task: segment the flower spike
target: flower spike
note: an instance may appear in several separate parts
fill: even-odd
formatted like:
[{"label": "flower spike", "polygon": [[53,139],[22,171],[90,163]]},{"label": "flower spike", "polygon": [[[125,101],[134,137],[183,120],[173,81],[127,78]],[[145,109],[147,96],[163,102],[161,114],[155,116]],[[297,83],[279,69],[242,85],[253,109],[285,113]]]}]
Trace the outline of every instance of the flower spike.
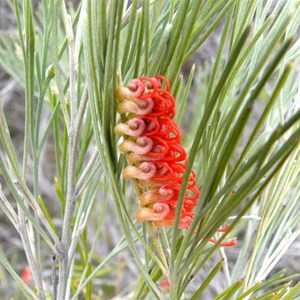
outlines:
[{"label": "flower spike", "polygon": [[[120,85],[116,91],[118,103],[118,111],[122,117],[123,123],[116,124],[115,131],[116,135],[123,135],[124,139],[120,146],[120,151],[126,154],[129,165],[123,171],[123,178],[136,180],[137,186],[141,192],[139,196],[140,206],[136,216],[139,222],[150,222],[156,227],[172,227],[174,223],[177,202],[188,159],[187,154],[181,143],[181,132],[179,127],[173,120],[176,111],[174,98],[170,92],[170,84],[166,78],[162,76],[143,77],[132,80],[126,87]],[[196,173],[192,170],[189,177],[187,188],[183,201],[183,205],[179,222],[179,228],[188,229],[194,217],[193,209],[197,204],[201,192],[196,185]],[[236,238],[223,243],[220,246],[233,246],[236,242]],[[229,228],[226,226],[217,231],[224,232]],[[213,237],[209,242],[216,243]]]},{"label": "flower spike", "polygon": [[[120,85],[117,90],[118,111],[122,116],[123,123],[117,124],[115,128],[115,134],[124,136],[124,140],[120,147],[121,152],[126,153],[129,164],[123,171],[123,178],[137,180],[142,193],[139,199],[141,206],[137,214],[138,221],[145,222],[152,222],[155,227],[171,227],[174,223],[177,200],[186,166],[187,160],[187,153],[181,145],[181,133],[179,127],[173,120],[175,113],[175,100],[170,91],[170,85],[167,79],[161,75],[154,77],[143,77],[132,80],[126,87]],[[188,228],[194,216],[193,210],[201,193],[196,186],[195,172],[191,172],[180,218],[179,227],[183,229]]]}]

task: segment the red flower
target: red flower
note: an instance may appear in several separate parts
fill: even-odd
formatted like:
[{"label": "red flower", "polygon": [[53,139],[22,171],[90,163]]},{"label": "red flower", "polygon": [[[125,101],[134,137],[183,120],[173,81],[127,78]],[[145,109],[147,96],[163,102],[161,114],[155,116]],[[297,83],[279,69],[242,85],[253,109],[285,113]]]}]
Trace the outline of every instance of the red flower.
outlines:
[{"label": "red flower", "polygon": [[[128,84],[128,88],[121,86],[117,88],[118,111],[121,115],[123,123],[116,125],[115,134],[124,136],[124,140],[119,149],[127,155],[129,166],[123,170],[123,178],[128,179],[136,179],[142,192],[139,198],[141,208],[137,211],[137,220],[152,222],[157,227],[171,227],[174,223],[177,202],[188,159],[185,149],[181,145],[181,130],[173,120],[175,113],[175,100],[170,91],[170,85],[167,79],[162,76],[144,77],[133,80]],[[189,176],[189,180],[183,202],[179,225],[181,229],[188,229],[194,217],[193,209],[196,205],[200,195],[200,191],[196,186],[196,175],[193,170]],[[232,241],[221,245],[232,245]],[[210,242],[216,242],[212,238]]]},{"label": "red flower", "polygon": [[31,277],[31,271],[28,265],[27,267],[26,267],[22,270],[21,277],[21,278],[26,285],[30,285],[29,284]]},{"label": "red flower", "polygon": [[[187,153],[181,145],[181,133],[179,127],[173,120],[175,113],[175,100],[170,92],[170,85],[166,78],[158,76],[152,78],[142,77],[129,82],[128,88],[118,87],[117,96],[119,101],[118,111],[127,121],[116,126],[115,130],[116,134],[125,136],[125,140],[120,146],[120,150],[127,155],[130,165],[122,171],[125,179],[137,179],[143,192],[139,200],[141,205],[137,215],[137,220],[153,222],[156,227],[172,226],[174,222],[177,201],[187,162]],[[195,174],[192,170],[183,203],[179,224],[179,228],[188,228],[194,216],[193,210],[201,193],[196,186],[196,179]]]},{"label": "red flower", "polygon": [[168,279],[166,278],[162,279],[159,283],[159,286],[161,290],[166,291],[168,291],[170,288],[170,283]]}]

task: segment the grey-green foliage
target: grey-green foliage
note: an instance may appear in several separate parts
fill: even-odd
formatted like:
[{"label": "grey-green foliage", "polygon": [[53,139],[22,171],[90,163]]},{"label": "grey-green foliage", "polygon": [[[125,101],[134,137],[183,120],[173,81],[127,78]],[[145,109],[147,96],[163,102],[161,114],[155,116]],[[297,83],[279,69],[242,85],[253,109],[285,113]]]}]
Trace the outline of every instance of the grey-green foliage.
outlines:
[{"label": "grey-green foliage", "polygon": [[[300,288],[299,284],[293,288],[288,284],[291,278],[278,273],[269,277],[276,264],[299,234],[299,97],[298,91],[300,46],[298,38],[300,9],[298,1],[191,0],[187,1],[172,0],[168,1],[83,0],[75,10],[66,1],[42,0],[36,8],[30,0],[16,0],[12,3],[7,1],[15,15],[17,25],[16,32],[0,34],[0,65],[25,88],[26,114],[24,145],[22,163],[18,162],[15,148],[11,141],[4,116],[1,110],[0,138],[3,148],[0,167],[3,176],[18,206],[17,212],[1,193],[1,207],[12,224],[18,229],[27,217],[29,225],[20,233],[39,297],[43,299],[58,293],[58,298],[75,299],[81,294],[89,300],[100,288],[95,281],[100,275],[110,273],[110,260],[129,249],[141,276],[138,282],[130,282],[129,290],[124,290],[122,296],[136,299],[183,298],[185,294],[196,300],[219,280],[218,274],[224,274],[224,282],[217,284],[224,289],[214,299],[247,299],[253,295],[265,300],[283,296],[293,300]],[[190,154],[178,201],[176,219],[178,223],[189,173],[192,168],[196,170],[201,196],[195,211],[195,218],[189,230],[182,232],[177,227],[160,230],[163,254],[167,258],[170,275],[170,289],[168,296],[155,284],[163,278],[161,271],[165,266],[148,236],[146,228],[137,224],[128,199],[134,198],[128,184],[121,180],[121,171],[127,162],[118,150],[114,127],[117,121],[115,92],[120,76],[126,85],[131,79],[144,75],[151,76],[162,74],[169,79],[177,102],[177,121],[185,125],[183,142]],[[56,164],[55,188],[62,212],[60,233],[40,194],[39,179],[42,152],[48,140],[53,140]],[[95,247],[101,240],[107,204],[113,197],[117,215],[110,218],[121,225],[124,236],[108,255],[95,265]],[[206,41],[213,36],[217,28],[221,28],[221,35],[212,62],[194,64],[186,81],[179,73],[186,59],[196,59]],[[51,280],[49,275],[40,280],[45,265],[43,253],[53,251],[58,267],[59,285],[46,290]],[[239,251],[232,267],[228,265],[226,253],[219,245],[228,236],[244,232],[235,249]],[[26,297],[35,292],[24,285],[1,251],[0,261],[18,283]],[[206,269],[208,274],[200,286],[195,286],[193,278]],[[51,113],[44,130],[40,125],[44,109],[49,109]],[[218,255],[222,258],[211,271],[204,268]],[[231,221],[233,225],[224,234],[216,233],[217,229]],[[31,163],[33,168],[33,192],[27,184]],[[90,244],[86,237],[94,226],[97,238]],[[101,204],[100,218],[95,221],[92,211]],[[192,85],[198,86],[194,97],[188,96]],[[145,250],[145,257],[141,257],[137,245],[142,245]],[[208,240],[213,236],[219,241],[212,246]],[[82,270],[77,281],[76,268]],[[34,233],[36,237],[35,243],[29,239]],[[257,117],[251,118],[254,109]]]}]

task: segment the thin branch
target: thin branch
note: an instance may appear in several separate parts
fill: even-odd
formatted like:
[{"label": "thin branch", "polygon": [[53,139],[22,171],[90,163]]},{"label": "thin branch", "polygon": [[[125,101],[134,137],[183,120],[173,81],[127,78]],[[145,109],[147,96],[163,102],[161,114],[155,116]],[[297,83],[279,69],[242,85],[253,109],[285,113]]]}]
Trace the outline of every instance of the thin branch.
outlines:
[{"label": "thin branch", "polygon": [[84,212],[83,212],[78,223],[78,224],[77,228],[74,228],[72,239],[69,250],[68,254],[69,260],[69,265],[73,258],[74,254],[75,253],[77,244],[82,233],[86,225],[85,214]]},{"label": "thin branch", "polygon": [[34,248],[35,250],[35,245],[34,240],[31,241],[29,237],[29,229],[27,225],[26,224],[26,218],[22,209],[19,206],[19,231],[26,256],[33,276],[34,282],[35,282],[38,294],[38,299],[44,300],[46,298],[44,289],[42,279],[41,267],[37,255],[34,255],[33,250]]},{"label": "thin branch", "polygon": [[68,255],[70,244],[72,229],[71,230],[72,222],[72,218],[77,198],[75,190],[76,186],[76,170],[77,148],[80,125],[81,123],[86,105],[87,97],[87,93],[85,91],[86,97],[83,97],[83,103],[77,119],[76,116],[77,112],[76,103],[76,57],[74,41],[74,35],[71,22],[70,17],[67,13],[64,1],[61,1],[62,15],[66,32],[68,44],[69,52],[70,94],[71,117],[70,120],[69,137],[68,147],[69,151],[68,170],[67,191],[65,211],[62,229],[62,235],[61,239],[63,248],[63,256],[60,263],[58,285],[58,299],[64,299],[69,275],[69,259]]},{"label": "thin branch", "polygon": [[83,118],[85,113],[88,100],[88,89],[87,85],[85,85],[82,96],[80,103],[79,109],[78,112],[75,123],[75,133],[78,135],[80,131],[80,128],[82,124]]},{"label": "thin branch", "polygon": [[58,280],[57,276],[56,267],[57,260],[55,255],[54,254],[51,258],[51,275],[53,290],[53,299],[56,300],[57,298],[57,288]]},{"label": "thin branch", "polygon": [[[91,169],[96,165],[98,165],[98,151],[94,151],[89,161],[81,175],[78,180],[76,187],[76,195],[80,195],[83,191],[83,187],[85,186],[85,181],[88,175],[92,172]],[[92,173],[95,173],[96,172],[98,168],[96,168],[96,170]]]},{"label": "thin branch", "polygon": [[[20,197],[29,204],[36,214],[41,223],[44,225],[54,242],[56,247],[52,248],[52,250],[56,253],[57,251],[60,252],[61,247],[61,242],[47,220],[41,208],[35,201],[35,200],[31,194],[25,192],[22,187],[18,181],[13,181],[14,185]],[[60,253],[57,253],[58,257]]]}]

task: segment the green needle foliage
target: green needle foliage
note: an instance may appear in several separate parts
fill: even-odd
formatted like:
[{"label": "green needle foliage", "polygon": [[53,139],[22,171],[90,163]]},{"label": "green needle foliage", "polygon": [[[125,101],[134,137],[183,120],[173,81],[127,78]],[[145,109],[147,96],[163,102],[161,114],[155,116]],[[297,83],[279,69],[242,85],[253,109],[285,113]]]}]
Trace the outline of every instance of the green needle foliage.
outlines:
[{"label": "green needle foliage", "polygon": [[[274,272],[276,265],[300,234],[300,158],[300,104],[299,87],[300,45],[299,40],[300,6],[297,0],[255,0],[251,1],[231,0],[208,1],[196,0],[81,0],[77,6],[66,0],[6,0],[7,4],[15,18],[15,31],[0,32],[0,66],[24,88],[25,116],[21,156],[11,136],[2,102],[0,110],[0,138],[1,144],[0,171],[3,179],[0,200],[1,214],[20,240],[31,274],[31,282],[27,285],[20,276],[19,268],[11,261],[10,254],[0,248],[0,262],[14,282],[1,295],[31,299],[107,299],[114,297],[121,299],[300,299],[300,285],[293,282],[299,275]],[[120,121],[116,111],[116,89],[121,78],[125,86],[130,80],[143,76],[162,75],[169,79],[177,107],[176,121],[182,126],[183,144],[190,155],[177,204],[174,228],[155,231],[161,246],[159,250],[148,227],[136,222],[137,198],[130,183],[124,182],[121,175],[127,159],[118,150],[119,139],[114,132],[115,125]],[[196,171],[201,195],[189,230],[178,230],[180,214],[191,169]],[[42,194],[41,179],[45,148],[52,146],[55,174],[50,179],[50,189],[56,193],[54,199]],[[209,41],[217,35],[217,44],[207,61],[198,60]],[[221,243],[238,235],[238,244],[226,250]],[[107,238],[107,226],[116,228],[116,236]],[[166,272],[170,274],[166,289],[158,284],[164,281]],[[112,282],[113,276],[126,278],[123,284]],[[229,223],[231,227],[222,234],[216,230]],[[117,260],[125,256],[128,261],[121,263]],[[131,268],[135,275],[128,279]],[[60,208],[54,212],[53,203]],[[213,237],[217,244],[209,242]]]}]

